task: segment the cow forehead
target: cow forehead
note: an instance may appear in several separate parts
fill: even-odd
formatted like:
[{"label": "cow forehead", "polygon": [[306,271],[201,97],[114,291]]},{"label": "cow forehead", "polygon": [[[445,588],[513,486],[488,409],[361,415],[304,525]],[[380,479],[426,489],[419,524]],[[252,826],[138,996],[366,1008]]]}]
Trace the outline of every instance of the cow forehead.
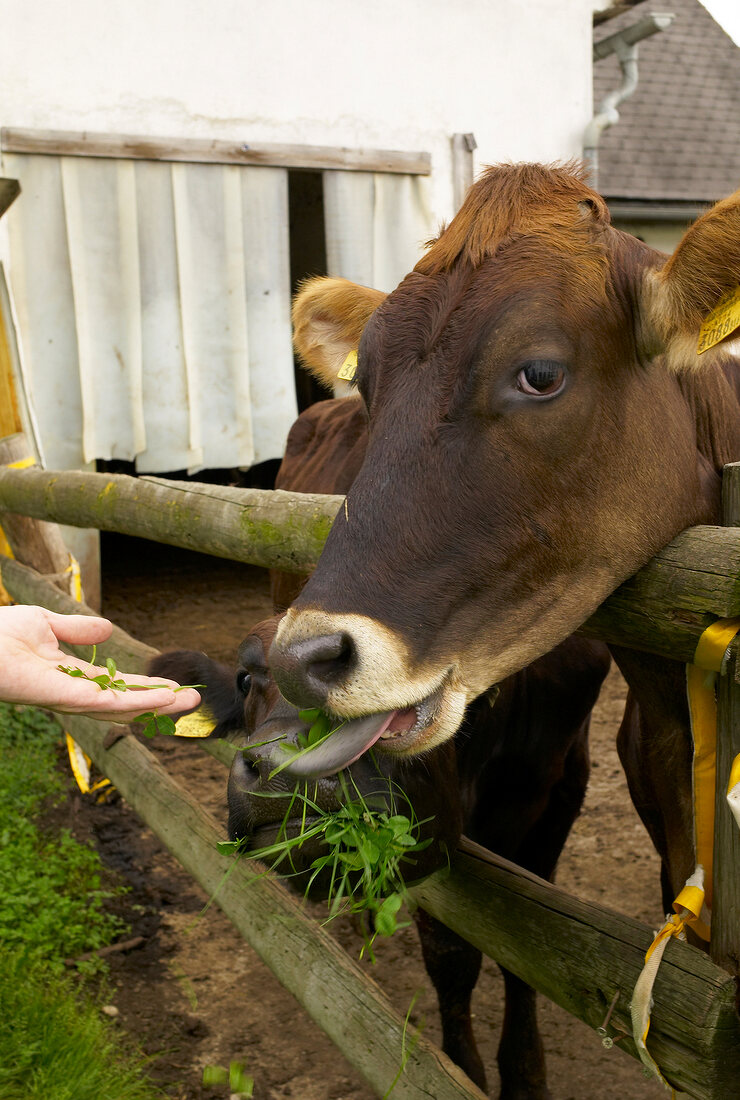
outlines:
[{"label": "cow forehead", "polygon": [[609,294],[611,283],[603,246],[594,245],[594,264],[587,269],[543,239],[521,237],[501,249],[500,254],[484,261],[476,270],[461,266],[450,272],[427,276],[414,271],[386,300],[367,323],[360,344],[358,382],[362,390],[370,372],[405,370],[417,364],[428,364],[443,375],[454,375],[466,369],[499,336],[503,354],[545,354],[549,345],[573,350],[597,336],[602,340],[606,330],[631,328],[632,322],[624,308],[625,296]]}]

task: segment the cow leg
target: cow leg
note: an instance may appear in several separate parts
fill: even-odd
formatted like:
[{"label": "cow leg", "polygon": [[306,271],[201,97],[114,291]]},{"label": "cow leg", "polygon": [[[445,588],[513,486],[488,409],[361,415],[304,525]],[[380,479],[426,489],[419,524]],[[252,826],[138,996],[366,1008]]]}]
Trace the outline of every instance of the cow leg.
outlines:
[{"label": "cow leg", "polygon": [[545,1056],[537,1022],[535,990],[513,974],[501,967],[505,988],[505,1010],[503,1028],[497,1056],[501,1086],[499,1100],[551,1100],[551,1094],[547,1086]]},{"label": "cow leg", "polygon": [[479,975],[482,955],[478,950],[422,909],[416,909],[415,921],[420,940],[425,966],[437,994],[443,1034],[443,1050],[482,1090],[486,1091],[486,1076],[473,1034],[471,1018],[471,997]]},{"label": "cow leg", "polygon": [[669,912],[674,899],[693,870],[695,861],[693,833],[692,786],[692,759],[684,667],[678,663],[614,648],[613,654],[631,690],[617,742],[619,755],[624,769],[633,803],[662,861],[663,911]]},{"label": "cow leg", "polygon": [[[551,1094],[547,1086],[545,1056],[537,1020],[536,991],[523,981],[502,967],[505,989],[505,1017],[497,1056],[501,1083],[500,1100],[550,1100]],[[566,757],[562,777],[551,790],[546,808],[510,857],[522,866],[548,880],[552,879],[558,859],[573,824],[581,809],[589,774],[589,762],[586,721]]]}]

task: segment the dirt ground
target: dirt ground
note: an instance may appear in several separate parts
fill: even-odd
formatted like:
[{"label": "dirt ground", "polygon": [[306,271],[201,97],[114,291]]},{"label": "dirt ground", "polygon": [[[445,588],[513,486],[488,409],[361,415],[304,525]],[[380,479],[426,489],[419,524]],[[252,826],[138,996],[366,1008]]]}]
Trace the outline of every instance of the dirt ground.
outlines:
[{"label": "dirt ground", "polygon": [[[255,1100],[370,1100],[373,1094],[214,906],[199,917],[206,898],[122,801],[98,807],[76,795],[68,810],[78,832],[92,831],[106,861],[121,872],[132,889],[122,907],[134,933],[145,936],[144,947],[112,958],[110,999],[119,1010],[119,1025],[136,1036],[150,1057],[152,1075],[177,1100],[206,1100],[227,1095],[228,1090],[201,1087],[202,1067],[243,1060],[255,1081]],[[194,647],[228,663],[250,625],[270,612],[266,575],[259,570],[111,535],[104,546],[104,612],[138,638],[159,648]],[[613,745],[625,691],[619,675],[612,670],[592,722],[592,775],[585,807],[569,839],[558,872],[558,882],[574,894],[620,909],[655,926],[660,920],[658,861],[632,808]],[[645,1080],[638,1064],[616,1047],[606,1052],[597,1034],[542,998],[540,1016],[553,1096],[557,1100],[610,1100],[614,1095],[643,1100],[665,1095],[661,1087]],[[412,1019],[435,1042],[441,1041],[434,996],[422,965],[414,931],[411,927],[380,944],[372,974],[403,1015],[417,993]],[[196,748],[159,739],[152,746],[175,777],[194,792],[218,819],[225,822],[226,771]],[[495,964],[487,960],[474,997],[475,1029],[488,1074],[491,1096],[497,1096],[496,1050],[502,1015],[502,985]],[[362,941],[347,921],[330,926],[345,948],[357,957]]]}]

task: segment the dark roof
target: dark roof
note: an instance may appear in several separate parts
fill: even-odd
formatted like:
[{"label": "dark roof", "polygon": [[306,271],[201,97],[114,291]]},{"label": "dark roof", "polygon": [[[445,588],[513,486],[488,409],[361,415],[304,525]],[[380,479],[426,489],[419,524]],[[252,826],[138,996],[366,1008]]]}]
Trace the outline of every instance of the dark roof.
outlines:
[{"label": "dark roof", "polygon": [[[607,197],[654,201],[686,200],[700,203],[715,201],[740,187],[740,50],[698,0],[659,0],[636,8],[598,27],[594,36],[597,41],[635,22],[652,11],[674,12],[676,17],[670,28],[639,43],[639,82],[636,92],[619,107],[620,122],[602,133],[599,148],[598,190]],[[601,100],[621,83],[621,71],[614,55],[594,63],[594,111],[598,111]]]}]

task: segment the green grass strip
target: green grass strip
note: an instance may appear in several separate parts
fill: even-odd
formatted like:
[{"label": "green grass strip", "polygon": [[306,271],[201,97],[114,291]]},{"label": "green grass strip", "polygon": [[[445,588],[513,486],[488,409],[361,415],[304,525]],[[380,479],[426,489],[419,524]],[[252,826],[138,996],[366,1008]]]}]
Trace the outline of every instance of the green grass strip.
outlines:
[{"label": "green grass strip", "polygon": [[97,1005],[75,994],[70,980],[39,967],[29,968],[25,959],[0,950],[0,1097],[4,1100],[154,1100],[164,1095],[142,1076],[143,1060],[125,1049],[120,1030],[102,1017]]},{"label": "green grass strip", "polygon": [[[100,1013],[100,1005],[74,987],[80,982],[64,975],[64,958],[77,956],[113,942],[126,926],[102,907],[109,892],[101,886],[102,865],[95,849],[76,840],[67,829],[48,836],[39,829],[35,818],[55,800],[61,799],[68,786],[56,766],[62,730],[55,721],[36,709],[0,704],[0,1100],[152,1100],[163,1095],[143,1076],[143,1058],[126,1052],[125,1036]],[[100,959],[85,964],[86,971],[105,969]]]}]

